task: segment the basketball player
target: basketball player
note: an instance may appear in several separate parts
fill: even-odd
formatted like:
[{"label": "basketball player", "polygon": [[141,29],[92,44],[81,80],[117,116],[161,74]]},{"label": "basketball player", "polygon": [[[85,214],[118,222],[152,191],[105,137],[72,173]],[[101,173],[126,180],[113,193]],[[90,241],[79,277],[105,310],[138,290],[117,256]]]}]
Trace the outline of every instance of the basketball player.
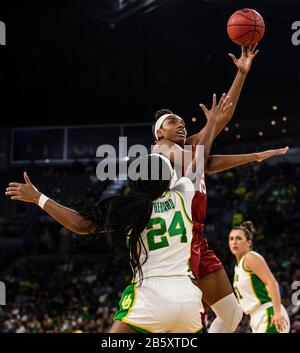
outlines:
[{"label": "basketball player", "polygon": [[[125,289],[120,302],[120,308],[114,317],[115,321],[111,329],[111,333],[156,332],[196,332],[201,330],[202,292],[192,282],[190,278],[192,274],[189,264],[191,249],[193,223],[191,213],[192,201],[195,191],[195,169],[199,156],[197,151],[183,178],[176,181],[174,186],[170,189],[170,182],[174,171],[168,158],[157,154],[151,155],[142,160],[141,169],[142,176],[132,183],[134,194],[125,196],[116,196],[103,200],[87,211],[80,213],[60,205],[39,192],[30,181],[28,175],[24,173],[25,184],[12,182],[6,190],[6,195],[15,200],[29,202],[37,204],[53,218],[68,229],[78,234],[97,234],[106,233],[111,236],[113,244],[126,243],[130,254],[130,264],[133,270],[133,282]],[[207,117],[206,132],[201,141],[205,149],[204,155],[207,160],[215,132],[217,119],[231,107],[229,101],[223,97],[218,104],[214,104]],[[160,173],[157,181],[152,179],[151,167],[158,161]],[[163,180],[162,175],[169,176]],[[204,172],[199,170],[200,176]]]},{"label": "basketball player", "polygon": [[242,307],[245,314],[250,315],[250,325],[253,333],[288,333],[290,329],[290,324],[287,312],[281,303],[280,293],[278,284],[267,264],[264,258],[258,253],[253,251],[253,238],[255,233],[255,229],[251,221],[247,221],[238,226],[234,227],[229,234],[229,247],[232,253],[236,257],[237,263],[235,269],[234,282],[233,286],[238,300]]},{"label": "basketball player", "polygon": [[[210,333],[221,332],[219,333],[234,332],[242,317],[243,313],[242,309],[239,305],[233,293],[232,287],[220,260],[216,256],[212,250],[208,247],[207,241],[204,235],[204,220],[206,212],[206,192],[204,174],[202,180],[193,200],[192,213],[192,217],[194,225],[193,230],[194,234],[192,248],[191,267],[198,281],[197,284],[202,291],[203,295],[203,301],[211,307],[216,314],[216,318],[213,322],[210,328]],[[183,161],[185,158],[185,153],[182,148],[183,145],[191,145],[195,147],[199,142],[205,132],[204,128],[197,134],[186,139],[186,131],[183,119],[173,114],[171,111],[165,109],[157,112],[156,117],[156,122],[153,127],[153,133],[157,142],[152,152],[161,153],[168,157],[173,162],[176,157],[174,151],[175,146],[179,155],[183,156]],[[242,55],[238,60],[233,54],[229,54],[238,68],[238,72],[229,92],[230,101],[232,105],[225,115],[221,117],[217,123],[215,138],[222,130],[232,117],[246,76],[250,69],[253,60],[257,54],[256,46],[248,48],[242,48]],[[225,156],[210,156],[207,164],[205,170],[208,173],[218,172],[253,161],[261,161],[274,155],[282,154],[286,153],[288,149],[271,150],[256,154]],[[164,146],[172,147],[172,154],[166,154],[159,149]],[[208,110],[204,105],[200,105],[206,115]]]}]

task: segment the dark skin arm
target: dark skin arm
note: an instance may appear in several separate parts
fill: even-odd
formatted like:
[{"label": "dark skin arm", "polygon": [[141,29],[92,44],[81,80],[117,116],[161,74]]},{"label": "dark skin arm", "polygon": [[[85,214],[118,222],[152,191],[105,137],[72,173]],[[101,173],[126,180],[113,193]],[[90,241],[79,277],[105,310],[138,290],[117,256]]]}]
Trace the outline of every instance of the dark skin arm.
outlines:
[{"label": "dark skin arm", "polygon": [[205,170],[206,173],[211,174],[220,172],[242,165],[252,162],[257,161],[255,162],[260,162],[273,156],[279,155],[283,155],[287,153],[289,149],[288,147],[278,149],[270,150],[261,152],[249,154],[231,155],[213,155],[209,156],[207,164]]},{"label": "dark skin arm", "polygon": [[[78,212],[74,210],[64,206],[50,199],[46,201],[44,207],[44,211],[50,215],[54,219],[63,226],[74,233],[81,235],[91,234],[95,231],[96,227],[92,222],[88,220],[81,216]],[[35,187],[31,182],[26,172],[25,171],[24,176],[25,183],[11,182],[7,188],[5,194],[15,201],[17,200],[36,204],[37,206],[41,194]]]}]

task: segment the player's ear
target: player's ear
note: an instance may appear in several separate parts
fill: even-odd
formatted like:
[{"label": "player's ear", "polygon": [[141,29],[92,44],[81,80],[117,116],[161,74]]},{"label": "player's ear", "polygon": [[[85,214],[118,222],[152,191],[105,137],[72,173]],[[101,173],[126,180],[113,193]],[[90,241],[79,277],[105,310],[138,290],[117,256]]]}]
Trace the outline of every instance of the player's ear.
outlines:
[{"label": "player's ear", "polygon": [[159,139],[163,138],[163,134],[160,128],[157,132],[157,134],[159,138]]}]

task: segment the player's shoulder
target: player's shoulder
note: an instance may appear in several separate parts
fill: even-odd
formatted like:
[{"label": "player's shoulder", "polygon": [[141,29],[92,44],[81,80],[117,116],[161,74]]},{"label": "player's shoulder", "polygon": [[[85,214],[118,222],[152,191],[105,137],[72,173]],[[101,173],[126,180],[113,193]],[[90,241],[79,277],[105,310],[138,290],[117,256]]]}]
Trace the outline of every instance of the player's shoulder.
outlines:
[{"label": "player's shoulder", "polygon": [[186,177],[180,177],[175,183],[171,190],[174,191],[183,192],[188,191],[195,192],[195,188],[194,185],[190,179]]},{"label": "player's shoulder", "polygon": [[244,264],[250,263],[250,262],[259,260],[260,261],[264,261],[264,257],[260,254],[254,251],[249,251],[244,257]]}]

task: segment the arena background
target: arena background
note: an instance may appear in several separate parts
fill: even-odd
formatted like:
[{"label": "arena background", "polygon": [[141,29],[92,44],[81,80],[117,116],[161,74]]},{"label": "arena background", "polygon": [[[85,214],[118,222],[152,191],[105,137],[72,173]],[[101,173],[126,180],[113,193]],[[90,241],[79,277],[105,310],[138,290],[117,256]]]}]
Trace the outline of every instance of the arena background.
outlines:
[{"label": "arena background", "polygon": [[[0,3],[0,20],[6,25],[6,45],[0,45],[0,105],[1,109],[0,146],[0,181],[3,194],[0,198],[0,279],[6,286],[6,306],[0,306],[0,332],[108,332],[122,290],[131,278],[126,259],[114,253],[105,239],[79,238],[57,224],[35,206],[11,201],[5,197],[4,191],[9,180],[22,181],[22,172],[26,170],[35,184],[43,193],[64,204],[79,209],[87,203],[108,195],[127,192],[127,184],[121,181],[99,182],[94,171],[99,160],[95,158],[97,146],[107,143],[118,147],[118,136],[128,136],[129,145],[138,143],[150,146],[153,142],[151,135],[151,123],[156,109],[168,108],[185,118],[189,133],[197,132],[205,123],[205,118],[198,106],[200,102],[209,105],[213,93],[221,94],[229,88],[237,70],[226,53],[239,54],[239,48],[230,41],[226,32],[226,22],[231,13],[240,8],[251,7],[261,12],[266,24],[266,34],[259,47],[260,51],[247,78],[235,115],[225,131],[216,140],[212,153],[222,154],[256,152],[264,149],[290,146],[287,156],[270,159],[260,164],[256,163],[207,177],[208,203],[206,230],[211,246],[222,260],[231,277],[234,263],[227,244],[228,229],[251,217],[258,230],[255,246],[266,258],[279,283],[283,300],[291,319],[291,332],[300,332],[300,307],[292,303],[293,283],[300,280],[299,256],[300,232],[300,153],[300,125],[299,121],[300,75],[299,55],[300,51],[300,5],[299,1],[187,0],[122,0],[29,1]],[[246,316],[237,331],[250,332]],[[207,325],[213,317],[210,312]]]}]

